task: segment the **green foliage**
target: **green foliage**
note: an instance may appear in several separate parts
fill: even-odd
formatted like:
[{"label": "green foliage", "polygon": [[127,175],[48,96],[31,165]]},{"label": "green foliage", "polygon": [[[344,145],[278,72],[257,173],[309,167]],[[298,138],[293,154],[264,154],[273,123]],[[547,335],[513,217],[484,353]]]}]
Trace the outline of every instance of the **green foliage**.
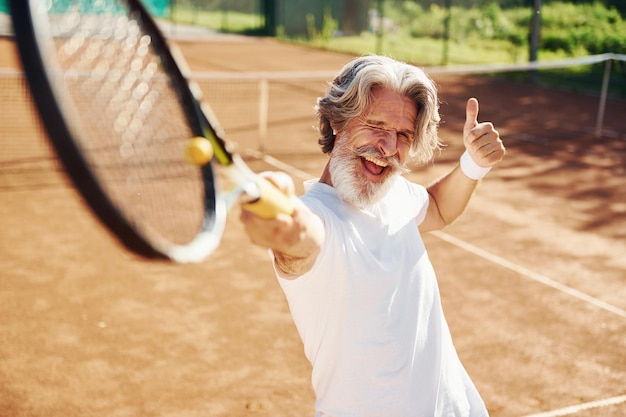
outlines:
[{"label": "green foliage", "polygon": [[332,13],[329,7],[324,7],[323,20],[320,31],[317,28],[315,22],[315,18],[313,14],[306,14],[307,28],[307,32],[310,40],[318,46],[326,47],[330,38],[335,34],[338,28],[338,22],[332,17]]},{"label": "green foliage", "polygon": [[[254,13],[258,12],[258,0],[166,0],[171,6],[185,8],[193,8],[201,10],[227,11],[231,11],[243,13]],[[155,0],[146,0],[150,2]]]},{"label": "green foliage", "polygon": [[542,8],[542,37],[541,48],[548,51],[556,51],[560,50],[571,56],[581,54],[596,54],[609,52],[618,53],[626,53],[626,22],[615,8],[608,9],[600,3],[574,5],[570,3],[550,3]]},{"label": "green foliage", "polygon": [[[541,42],[540,47],[543,51],[571,56],[609,52],[626,53],[626,23],[616,8],[608,8],[599,2],[577,5],[572,3],[555,1],[544,4],[541,10]],[[480,6],[459,7],[460,1],[453,1],[455,5],[450,8],[451,20],[450,38],[453,42],[474,44],[501,40],[510,43],[507,48],[512,59],[516,60],[528,46],[528,42],[532,11],[531,7],[512,7],[504,9],[496,1],[483,1]],[[437,3],[421,1],[396,1],[388,0],[386,4],[386,15],[396,20],[408,36],[415,38],[425,37],[439,39],[444,37],[444,20],[448,11]]]},{"label": "green foliage", "polygon": [[[356,37],[330,39],[328,48],[358,54],[372,52],[374,44],[382,41],[381,53],[423,66],[450,64],[471,64],[527,61],[528,57],[531,22],[533,12],[532,1],[507,2],[509,7],[504,7],[505,1],[483,0],[472,1],[456,0],[385,0],[384,17],[396,22],[398,30],[385,32],[378,40],[375,33],[369,33]],[[541,9],[541,32],[539,60],[548,60],[610,52],[626,54],[626,22],[615,8],[607,7],[600,2],[579,4],[570,2],[545,0]],[[533,82],[587,92],[598,93],[605,65],[599,64],[572,69],[543,70],[533,75]],[[612,96],[626,97],[626,64],[614,61],[609,91]],[[517,74],[503,74],[504,77],[516,76],[530,82],[528,70]],[[445,41],[445,20],[449,12],[450,20],[449,39]],[[452,5],[449,10],[442,6],[447,3]]]},{"label": "green foliage", "polygon": [[253,35],[262,32],[262,22],[261,17],[256,14],[250,13],[245,13],[223,9],[211,9],[185,5],[177,1],[176,7],[170,7],[168,18],[177,23],[188,24],[205,27],[213,30],[230,33],[250,34]]}]

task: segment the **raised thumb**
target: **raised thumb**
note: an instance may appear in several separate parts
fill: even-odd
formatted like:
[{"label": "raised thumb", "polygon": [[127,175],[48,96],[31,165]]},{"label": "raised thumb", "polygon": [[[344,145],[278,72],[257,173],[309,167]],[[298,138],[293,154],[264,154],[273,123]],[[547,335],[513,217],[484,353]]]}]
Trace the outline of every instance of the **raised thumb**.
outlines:
[{"label": "raised thumb", "polygon": [[472,128],[473,129],[478,123],[477,119],[479,111],[479,104],[477,98],[471,98],[467,100],[466,111],[466,118],[464,126],[464,136],[466,136]]}]

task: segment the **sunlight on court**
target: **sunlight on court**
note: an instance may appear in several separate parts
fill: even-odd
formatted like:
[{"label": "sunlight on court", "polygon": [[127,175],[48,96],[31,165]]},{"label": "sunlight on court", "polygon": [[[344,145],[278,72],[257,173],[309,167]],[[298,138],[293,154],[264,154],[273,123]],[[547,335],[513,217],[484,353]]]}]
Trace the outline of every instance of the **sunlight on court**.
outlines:
[{"label": "sunlight on court", "polygon": [[[0,400],[17,417],[46,413],[46,417],[73,415],[112,415],[116,411],[130,415],[248,415],[290,415],[284,410],[307,412],[312,409],[308,370],[283,300],[274,284],[266,252],[250,246],[233,216],[225,236],[228,251],[197,266],[177,267],[138,261],[116,246],[83,206],[69,185],[34,113],[22,73],[14,68],[0,68],[0,187],[2,231],[0,310]],[[444,306],[458,349],[494,417],[621,416],[626,414],[624,350],[626,346],[625,232],[626,214],[618,209],[625,198],[626,104],[619,100],[600,101],[601,84],[595,96],[565,93],[474,75],[462,68],[433,74],[441,88],[443,120],[441,135],[448,145],[433,165],[416,168],[410,178],[428,183],[457,161],[460,149],[458,134],[463,118],[463,103],[470,94],[480,98],[481,116],[495,122],[509,151],[503,162],[482,183],[464,218],[444,232],[425,237],[439,276]],[[313,104],[345,57],[272,43],[261,58],[257,42],[211,45],[214,54],[229,54],[233,71],[202,68],[206,42],[180,42],[198,81],[234,144],[256,170],[276,169],[289,173],[297,182],[319,176],[326,160],[317,147]],[[10,40],[0,39],[2,63],[14,62]],[[273,65],[281,60],[292,67],[278,73]],[[319,54],[317,68],[307,68],[313,54]],[[599,118],[602,122],[600,138],[596,138]]]}]

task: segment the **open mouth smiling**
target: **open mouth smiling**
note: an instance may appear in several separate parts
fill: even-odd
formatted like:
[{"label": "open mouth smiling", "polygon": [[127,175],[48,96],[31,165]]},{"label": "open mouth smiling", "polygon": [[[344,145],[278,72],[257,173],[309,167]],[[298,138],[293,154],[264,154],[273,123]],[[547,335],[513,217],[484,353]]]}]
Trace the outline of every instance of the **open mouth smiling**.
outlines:
[{"label": "open mouth smiling", "polygon": [[389,166],[389,162],[367,155],[361,157],[362,164],[365,170],[370,174],[374,176],[381,176],[386,170]]}]

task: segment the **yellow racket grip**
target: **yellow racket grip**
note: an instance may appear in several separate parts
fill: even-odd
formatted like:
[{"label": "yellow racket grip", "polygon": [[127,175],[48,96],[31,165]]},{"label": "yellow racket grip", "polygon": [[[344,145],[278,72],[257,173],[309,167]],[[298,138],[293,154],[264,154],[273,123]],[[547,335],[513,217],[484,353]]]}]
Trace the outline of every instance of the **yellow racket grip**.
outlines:
[{"label": "yellow racket grip", "polygon": [[260,177],[256,179],[256,183],[259,189],[260,197],[250,202],[245,203],[242,205],[243,209],[253,213],[259,217],[267,219],[275,218],[279,214],[293,214],[295,207],[294,203],[290,198],[268,181]]}]

